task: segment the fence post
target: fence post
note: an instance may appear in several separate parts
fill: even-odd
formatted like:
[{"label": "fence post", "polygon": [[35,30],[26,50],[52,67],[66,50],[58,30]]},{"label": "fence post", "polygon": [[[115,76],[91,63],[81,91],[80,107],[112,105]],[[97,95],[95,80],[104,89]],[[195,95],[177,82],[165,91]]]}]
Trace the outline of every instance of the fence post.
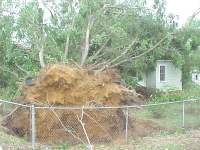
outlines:
[{"label": "fence post", "polygon": [[35,122],[35,107],[33,104],[32,106],[31,109],[32,107],[31,112],[31,127],[32,131],[31,129],[32,133],[32,149],[35,150],[36,137],[36,133]]},{"label": "fence post", "polygon": [[128,118],[129,114],[129,111],[127,106],[126,108],[126,123],[125,132],[125,136],[126,144],[128,144],[128,122],[129,116]]},{"label": "fence post", "polygon": [[182,108],[182,127],[184,130],[185,126],[185,101],[183,99]]}]

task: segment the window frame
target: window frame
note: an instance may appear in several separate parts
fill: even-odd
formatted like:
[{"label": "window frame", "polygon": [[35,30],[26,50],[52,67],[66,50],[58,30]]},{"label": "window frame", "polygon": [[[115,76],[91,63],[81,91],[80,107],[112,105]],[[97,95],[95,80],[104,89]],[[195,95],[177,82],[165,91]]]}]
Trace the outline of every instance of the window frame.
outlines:
[{"label": "window frame", "polygon": [[195,79],[197,82],[199,78],[198,75],[199,74],[195,74]]},{"label": "window frame", "polygon": [[[162,82],[166,82],[166,67],[167,69],[166,65],[159,65],[159,81]],[[164,67],[164,73],[161,73],[161,67]],[[161,75],[164,75],[164,80],[161,80]]]}]

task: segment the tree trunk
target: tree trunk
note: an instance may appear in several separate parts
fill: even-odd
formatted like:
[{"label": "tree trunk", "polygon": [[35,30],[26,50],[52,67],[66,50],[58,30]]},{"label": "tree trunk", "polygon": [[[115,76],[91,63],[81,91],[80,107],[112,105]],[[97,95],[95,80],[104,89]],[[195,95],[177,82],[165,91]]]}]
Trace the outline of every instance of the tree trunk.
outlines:
[{"label": "tree trunk", "polygon": [[68,35],[66,40],[65,45],[64,56],[64,60],[62,61],[65,61],[68,56],[69,47],[69,43],[70,35]]},{"label": "tree trunk", "polygon": [[[71,32],[74,28],[75,21],[75,17],[74,15],[72,22],[72,23],[73,24],[69,25],[68,29],[69,27],[69,32],[67,38],[66,39],[64,53],[64,57],[63,62],[67,59],[69,51],[69,46],[70,40]],[[71,8],[69,9],[73,9],[72,5],[68,6]]]},{"label": "tree trunk", "polygon": [[72,21],[72,22],[71,26],[69,30],[70,30],[65,43],[64,56],[64,62],[65,60],[68,56],[69,50],[69,45],[70,41],[71,31],[73,30],[75,22],[75,16]]},{"label": "tree trunk", "polygon": [[39,52],[39,59],[40,65],[42,68],[45,67],[44,58],[44,49],[43,45],[42,45]]},{"label": "tree trunk", "polygon": [[2,10],[2,4],[3,0],[0,0],[0,10],[0,14],[4,12],[1,12]]},{"label": "tree trunk", "polygon": [[89,52],[89,42],[90,34],[90,30],[92,23],[92,17],[90,14],[87,27],[86,31],[85,40],[85,47],[82,51],[81,62],[81,66],[83,66],[85,62]]}]

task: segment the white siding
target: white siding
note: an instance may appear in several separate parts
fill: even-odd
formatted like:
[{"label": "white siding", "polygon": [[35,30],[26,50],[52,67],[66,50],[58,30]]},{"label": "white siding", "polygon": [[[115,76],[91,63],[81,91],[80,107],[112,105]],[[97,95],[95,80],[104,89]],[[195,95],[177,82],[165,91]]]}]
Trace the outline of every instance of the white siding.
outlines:
[{"label": "white siding", "polygon": [[200,73],[196,72],[193,72],[192,75],[192,81],[197,84],[200,85]]},{"label": "white siding", "polygon": [[[182,74],[180,69],[175,67],[171,61],[167,60],[159,60],[161,61],[157,61],[156,70],[156,87],[157,89],[166,90],[182,90],[182,82],[181,77],[182,79]],[[165,66],[165,81],[160,81],[160,66]]]},{"label": "white siding", "polygon": [[[162,90],[182,90],[182,74],[181,69],[177,68],[172,62],[171,60],[158,60],[156,64],[155,69],[154,71],[150,71],[146,73],[146,74],[142,81],[141,81],[138,83],[144,86],[146,85],[147,88],[156,88]],[[165,66],[165,81],[160,81],[160,66]],[[200,75],[199,78],[200,80]]]},{"label": "white siding", "polygon": [[151,88],[156,88],[156,70],[153,71],[149,72],[151,71],[147,72],[146,79],[146,87]]}]

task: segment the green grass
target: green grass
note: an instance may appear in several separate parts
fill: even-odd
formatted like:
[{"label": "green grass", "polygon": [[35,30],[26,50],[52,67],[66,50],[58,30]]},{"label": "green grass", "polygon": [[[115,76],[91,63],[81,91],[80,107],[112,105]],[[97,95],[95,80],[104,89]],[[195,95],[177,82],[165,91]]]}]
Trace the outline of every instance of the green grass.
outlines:
[{"label": "green grass", "polygon": [[194,128],[192,129],[200,128],[200,101],[196,101],[198,102],[194,102],[186,103],[185,106],[185,127],[188,128]]},{"label": "green grass", "polygon": [[9,135],[5,133],[2,131],[0,131],[0,144],[4,149],[4,147],[8,148],[8,147],[12,149],[27,149],[25,148],[30,149],[31,147],[31,143],[28,143],[25,139],[16,137],[16,136]]},{"label": "green grass", "polygon": [[[181,103],[177,103],[175,104],[171,104],[155,106],[150,106],[146,107],[140,111],[137,111],[132,114],[135,115],[139,118],[151,120],[155,122],[161,126],[172,130],[179,130],[182,126],[182,112],[183,104]],[[194,84],[190,82],[190,83],[185,84],[184,89],[181,91],[179,91],[157,92],[153,94],[152,95],[149,101],[149,104],[156,103],[166,102],[171,101],[176,101],[187,100],[195,98],[197,99],[200,98],[200,86]],[[199,128],[200,126],[200,101],[195,101],[197,102],[185,102],[185,127],[188,128]]]},{"label": "green grass", "polygon": [[[183,146],[181,145],[179,145],[173,142],[173,141],[170,143],[165,144],[165,143],[158,146],[154,145],[155,143],[147,145],[143,145],[142,143],[142,139],[141,141],[137,141],[137,145],[136,143],[132,143],[129,145],[122,145],[114,144],[116,145],[111,144],[105,145],[95,145],[94,148],[96,150],[111,150],[109,149],[116,150],[126,150],[130,149],[141,150],[168,150],[166,149],[171,150],[182,150],[183,148]],[[78,150],[76,149],[83,150],[89,150],[84,146],[73,146],[75,147],[70,147],[69,150]],[[58,150],[62,150],[60,149],[55,149]]]},{"label": "green grass", "polygon": [[148,146],[144,148],[141,148],[141,150],[182,150],[185,148],[181,145],[179,145],[175,143],[172,143],[168,144],[160,146],[149,146],[148,148]]},{"label": "green grass", "polygon": [[[139,118],[145,120],[151,120],[161,126],[167,129],[176,131],[182,128],[182,112],[183,110],[182,103],[174,103],[176,104],[159,105],[155,106],[150,106],[144,108],[144,109],[137,111],[135,111],[131,114]],[[196,101],[198,102],[186,102],[185,105],[185,127],[188,128],[199,128],[200,126],[200,101]]]}]

